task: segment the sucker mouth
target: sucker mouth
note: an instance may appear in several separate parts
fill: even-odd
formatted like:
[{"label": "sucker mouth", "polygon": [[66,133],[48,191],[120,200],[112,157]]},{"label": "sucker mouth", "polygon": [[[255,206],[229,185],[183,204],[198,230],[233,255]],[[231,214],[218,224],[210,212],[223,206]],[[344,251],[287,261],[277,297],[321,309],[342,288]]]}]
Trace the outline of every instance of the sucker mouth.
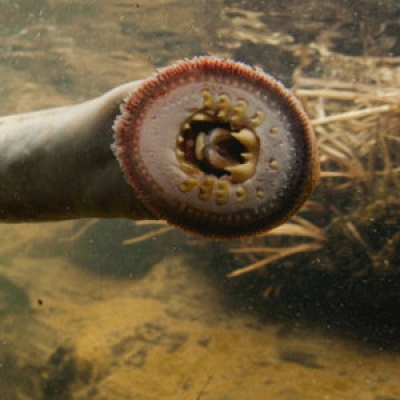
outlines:
[{"label": "sucker mouth", "polygon": [[243,155],[247,150],[245,146],[233,136],[228,125],[224,124],[219,125],[213,122],[207,123],[198,122],[194,121],[190,126],[190,130],[184,132],[182,136],[184,140],[180,147],[184,154],[184,160],[193,165],[206,174],[215,176],[219,178],[223,176],[230,176],[229,167],[240,165],[245,162]]},{"label": "sucker mouth", "polygon": [[269,75],[240,63],[209,57],[201,57],[190,60],[185,60],[161,70],[142,84],[125,103],[122,116],[115,124],[117,155],[127,180],[152,212],[159,217],[190,231],[212,237],[231,238],[263,232],[284,222],[294,214],[309,196],[317,181],[319,168],[315,138],[311,124],[300,104],[282,84]]},{"label": "sucker mouth", "polygon": [[191,175],[205,174],[220,178],[225,177],[232,183],[241,183],[252,177],[256,170],[260,149],[260,142],[255,128],[260,122],[261,113],[251,119],[246,115],[247,107],[245,100],[238,100],[236,106],[232,106],[229,97],[223,94],[219,96],[219,102],[215,102],[210,92],[204,91],[203,96],[204,104],[203,108],[194,112],[182,125],[181,130],[177,138],[177,145],[176,154],[179,161],[184,170]]}]

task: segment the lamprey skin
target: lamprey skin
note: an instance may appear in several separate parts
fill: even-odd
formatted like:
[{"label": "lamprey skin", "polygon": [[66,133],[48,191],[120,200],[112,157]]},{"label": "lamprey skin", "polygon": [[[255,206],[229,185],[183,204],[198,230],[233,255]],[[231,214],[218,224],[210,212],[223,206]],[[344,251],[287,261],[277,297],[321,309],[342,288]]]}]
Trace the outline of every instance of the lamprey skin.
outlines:
[{"label": "lamprey skin", "polygon": [[124,217],[135,219],[154,219],[153,213],[149,212],[135,192],[126,183],[110,146],[113,141],[113,123],[125,98],[136,90],[142,82],[137,81],[120,86],[97,98],[80,104],[40,111],[0,117],[0,222],[38,222],[93,217],[111,218]]}]

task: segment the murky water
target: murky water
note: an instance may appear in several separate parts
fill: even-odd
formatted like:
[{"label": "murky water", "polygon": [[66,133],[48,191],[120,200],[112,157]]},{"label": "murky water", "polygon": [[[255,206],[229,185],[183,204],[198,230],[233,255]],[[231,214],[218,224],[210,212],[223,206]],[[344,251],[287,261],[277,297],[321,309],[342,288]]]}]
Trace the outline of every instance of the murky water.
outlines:
[{"label": "murky water", "polygon": [[[127,221],[84,221],[23,225],[0,225],[0,399],[240,399],[345,399],[400,400],[400,320],[398,313],[400,298],[400,204],[398,198],[400,135],[398,113],[377,114],[376,93],[384,93],[387,100],[400,92],[400,7],[397,1],[218,1],[124,1],[0,0],[0,111],[2,115],[78,102],[96,96],[121,83],[146,77],[157,68],[186,57],[207,54],[229,57],[260,66],[297,90],[314,120],[341,114],[340,126],[322,123],[318,127],[324,176],[312,201],[301,215],[309,224],[295,221],[303,229],[301,238],[293,234],[226,243],[204,240],[175,230],[164,232],[164,225],[145,225]],[[282,256],[264,267],[232,278],[226,275],[263,259],[254,248],[274,249]],[[366,119],[343,113],[368,108]],[[154,232],[135,244],[121,244],[148,232]],[[293,251],[289,258],[282,255],[289,246]],[[360,97],[350,103],[349,91]],[[310,96],[305,90],[320,90]]]}]

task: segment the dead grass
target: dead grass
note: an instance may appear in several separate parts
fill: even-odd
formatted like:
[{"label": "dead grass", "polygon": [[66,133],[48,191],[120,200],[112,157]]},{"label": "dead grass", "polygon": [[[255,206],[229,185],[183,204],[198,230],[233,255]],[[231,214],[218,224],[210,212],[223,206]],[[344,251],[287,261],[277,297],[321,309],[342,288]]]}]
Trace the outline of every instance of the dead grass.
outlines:
[{"label": "dead grass", "polygon": [[[370,245],[366,242],[357,226],[361,213],[354,210],[366,209],[377,200],[382,200],[390,193],[399,193],[400,187],[400,58],[354,57],[328,53],[325,48],[319,55],[317,70],[321,72],[319,77],[306,71],[307,61],[303,61],[294,75],[294,92],[303,104],[313,124],[317,137],[321,166],[321,179],[318,189],[306,211],[307,218],[297,216],[287,223],[263,235],[239,243],[239,247],[229,250],[235,254],[241,254],[247,261],[244,266],[232,272],[229,276],[233,277],[263,269],[285,258],[308,253],[323,252],[328,241],[338,240],[330,228],[335,224],[340,226],[344,237],[351,237],[350,246],[355,243],[366,252],[367,257],[372,260],[374,256]],[[275,287],[267,287],[266,297],[276,292]],[[287,236],[286,245],[278,237]],[[318,226],[318,221],[324,221],[324,226]]]}]

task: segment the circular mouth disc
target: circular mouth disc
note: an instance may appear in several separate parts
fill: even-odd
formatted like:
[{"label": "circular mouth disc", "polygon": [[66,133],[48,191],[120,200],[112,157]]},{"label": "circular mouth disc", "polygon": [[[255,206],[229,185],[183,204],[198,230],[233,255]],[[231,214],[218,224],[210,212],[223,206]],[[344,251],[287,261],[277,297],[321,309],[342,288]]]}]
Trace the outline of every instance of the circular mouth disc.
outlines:
[{"label": "circular mouth disc", "polygon": [[192,232],[219,238],[232,238],[266,231],[284,222],[298,210],[311,193],[318,179],[319,165],[314,134],[309,121],[301,106],[291,93],[272,77],[259,70],[255,70],[241,63],[209,57],[203,57],[190,60],[186,60],[160,70],[128,98],[122,108],[122,114],[115,122],[115,152],[127,181],[139,194],[149,209],[158,217]]}]

